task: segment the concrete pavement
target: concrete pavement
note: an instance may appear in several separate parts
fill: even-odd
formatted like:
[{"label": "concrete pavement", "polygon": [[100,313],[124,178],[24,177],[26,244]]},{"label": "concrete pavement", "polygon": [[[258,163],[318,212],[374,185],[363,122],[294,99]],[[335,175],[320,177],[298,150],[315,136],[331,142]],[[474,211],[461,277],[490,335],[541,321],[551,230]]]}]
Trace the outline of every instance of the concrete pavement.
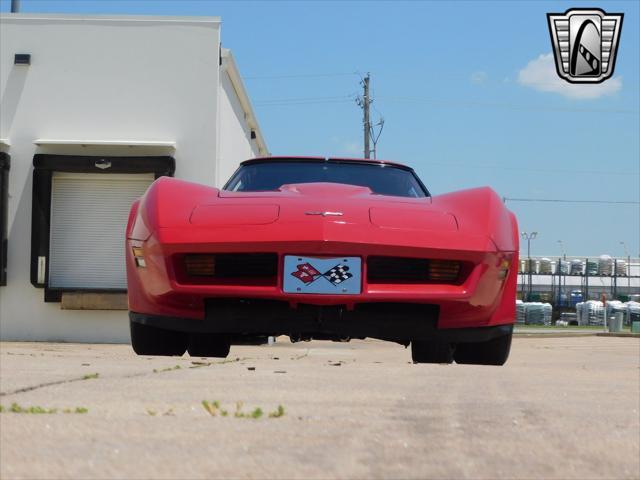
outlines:
[{"label": "concrete pavement", "polygon": [[[324,342],[290,344],[282,338],[272,347],[232,347],[230,359],[136,357],[128,346],[31,343],[1,343],[0,350],[0,464],[0,478],[549,478],[640,478],[640,341],[636,338],[586,337],[558,338],[515,338],[510,361],[503,367],[410,364],[410,352],[399,345],[374,341],[340,344]],[[235,417],[239,401],[241,413],[249,415],[259,408],[265,413],[258,419]],[[15,413],[8,411],[15,402],[14,410],[57,409],[55,413]],[[274,419],[267,416],[282,404],[285,415]],[[62,413],[79,407],[88,413]]]}]

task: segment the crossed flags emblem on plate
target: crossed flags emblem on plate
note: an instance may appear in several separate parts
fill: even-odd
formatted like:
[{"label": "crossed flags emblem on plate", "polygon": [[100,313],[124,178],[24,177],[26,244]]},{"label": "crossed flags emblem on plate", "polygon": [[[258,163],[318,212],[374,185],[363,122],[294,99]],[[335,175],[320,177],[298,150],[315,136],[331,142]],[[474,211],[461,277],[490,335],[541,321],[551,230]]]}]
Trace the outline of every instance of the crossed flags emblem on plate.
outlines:
[{"label": "crossed flags emblem on plate", "polygon": [[301,264],[297,265],[297,270],[291,273],[291,275],[297,278],[305,284],[307,285],[312,283],[319,278],[322,277],[334,285],[338,285],[354,276],[349,271],[349,266],[341,264],[336,265],[327,271],[323,273],[320,272],[308,262]]}]

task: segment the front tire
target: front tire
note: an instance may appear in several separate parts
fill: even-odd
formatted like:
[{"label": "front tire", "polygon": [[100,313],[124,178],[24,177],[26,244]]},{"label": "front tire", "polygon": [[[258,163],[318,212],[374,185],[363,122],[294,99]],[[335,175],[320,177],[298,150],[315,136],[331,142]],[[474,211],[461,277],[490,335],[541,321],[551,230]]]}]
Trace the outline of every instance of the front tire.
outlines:
[{"label": "front tire", "polygon": [[190,334],[189,343],[187,349],[191,357],[210,357],[225,358],[228,356],[230,349],[230,343],[228,337],[218,334],[198,333]]},{"label": "front tire", "polygon": [[509,356],[512,339],[512,334],[506,334],[487,341],[475,343],[461,343],[457,345],[454,356],[456,363],[461,364],[491,365],[498,366],[504,365]]},{"label": "front tire", "polygon": [[186,333],[162,329],[130,321],[131,344],[136,354],[141,355],[168,356],[182,356],[185,352],[187,348],[188,336]]},{"label": "front tire", "polygon": [[413,363],[430,363],[449,364],[453,362],[453,346],[450,342],[434,341],[414,341],[411,342],[411,350]]}]

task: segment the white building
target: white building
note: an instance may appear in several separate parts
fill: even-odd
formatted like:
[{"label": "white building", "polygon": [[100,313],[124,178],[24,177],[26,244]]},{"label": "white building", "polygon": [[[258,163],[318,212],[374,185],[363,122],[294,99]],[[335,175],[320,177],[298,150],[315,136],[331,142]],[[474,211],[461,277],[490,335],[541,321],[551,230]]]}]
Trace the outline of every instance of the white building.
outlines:
[{"label": "white building", "polygon": [[129,341],[124,260],[124,232],[130,204],[160,175],[169,175],[214,186],[222,186],[241,160],[269,154],[231,53],[221,48],[219,18],[5,14],[0,17],[0,241],[0,340],[45,340],[125,342]]}]

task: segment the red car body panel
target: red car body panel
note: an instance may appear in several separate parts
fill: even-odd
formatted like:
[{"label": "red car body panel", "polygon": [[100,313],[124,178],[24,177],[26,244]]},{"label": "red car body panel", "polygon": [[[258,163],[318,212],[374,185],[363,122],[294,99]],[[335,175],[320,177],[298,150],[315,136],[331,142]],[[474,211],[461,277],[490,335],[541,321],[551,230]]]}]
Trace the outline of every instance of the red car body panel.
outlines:
[{"label": "red car body panel", "polygon": [[[130,311],[144,314],[196,320],[205,319],[205,300],[213,298],[250,298],[284,300],[294,308],[299,304],[322,305],[342,305],[349,309],[362,302],[400,302],[439,305],[438,329],[507,325],[514,323],[518,254],[518,231],[515,217],[491,188],[478,188],[430,197],[412,198],[375,195],[366,187],[327,183],[285,185],[273,192],[229,192],[163,176],[154,182],[143,197],[132,206],[127,228],[126,255]],[[288,294],[282,291],[283,259],[286,254],[306,256],[357,256],[362,258],[362,291],[354,295]],[[184,281],[179,265],[183,254],[277,252],[279,260],[277,283]],[[460,284],[367,283],[367,259],[370,255],[449,260],[456,260],[468,265],[468,272]],[[132,248],[143,248],[146,268],[138,268]],[[341,216],[307,215],[308,211],[342,212]]]}]

